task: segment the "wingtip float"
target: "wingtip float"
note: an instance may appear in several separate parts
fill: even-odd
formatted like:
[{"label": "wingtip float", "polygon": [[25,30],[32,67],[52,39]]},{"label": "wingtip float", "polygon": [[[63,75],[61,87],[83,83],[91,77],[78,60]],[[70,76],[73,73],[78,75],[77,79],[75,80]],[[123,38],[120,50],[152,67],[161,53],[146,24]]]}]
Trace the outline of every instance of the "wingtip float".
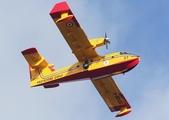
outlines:
[{"label": "wingtip float", "polygon": [[115,117],[120,117],[125,115],[131,112],[131,108],[129,104],[118,87],[114,80],[111,76],[125,73],[129,71],[135,67],[140,61],[140,57],[130,53],[126,52],[116,52],[106,55],[102,56],[97,54],[96,49],[98,47],[104,46],[109,44],[105,44],[105,40],[108,40],[106,34],[104,38],[96,38],[89,40],[85,33],[76,19],[66,2],[62,2],[55,5],[53,9],[51,10],[50,15],[71,49],[73,54],[77,57],[78,62],[66,67],[56,70],[54,68],[54,64],[49,64],[44,57],[41,56],[36,48],[29,48],[21,52],[25,58],[29,65],[30,77],[30,87],[42,86],[45,88],[51,88],[58,87],[60,83],[75,81],[86,80],[91,80],[93,84],[96,88],[105,102],[112,112],[121,111]]},{"label": "wingtip float", "polygon": [[132,111],[131,109],[127,109],[126,107],[122,108],[121,108],[120,112],[115,116],[117,117],[121,117],[128,114]]}]

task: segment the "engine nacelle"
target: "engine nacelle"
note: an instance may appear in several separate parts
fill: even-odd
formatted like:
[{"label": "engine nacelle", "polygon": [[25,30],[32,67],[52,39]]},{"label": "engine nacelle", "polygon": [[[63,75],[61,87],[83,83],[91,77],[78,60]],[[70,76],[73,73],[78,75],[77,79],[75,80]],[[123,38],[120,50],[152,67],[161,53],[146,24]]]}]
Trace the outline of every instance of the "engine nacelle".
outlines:
[{"label": "engine nacelle", "polygon": [[91,45],[93,46],[93,50],[94,49],[98,47],[102,47],[101,46],[105,45],[105,38],[95,38],[90,40],[89,40]]}]

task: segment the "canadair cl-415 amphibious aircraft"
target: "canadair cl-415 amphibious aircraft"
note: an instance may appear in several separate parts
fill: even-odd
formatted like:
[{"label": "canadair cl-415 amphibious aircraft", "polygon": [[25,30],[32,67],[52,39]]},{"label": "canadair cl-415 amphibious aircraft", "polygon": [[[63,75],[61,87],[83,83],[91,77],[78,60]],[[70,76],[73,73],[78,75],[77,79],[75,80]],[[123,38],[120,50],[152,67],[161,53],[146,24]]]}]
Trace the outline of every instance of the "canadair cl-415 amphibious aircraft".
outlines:
[{"label": "canadair cl-415 amphibious aircraft", "polygon": [[140,57],[130,53],[126,52],[117,52],[103,56],[98,55],[95,49],[98,47],[106,45],[106,48],[108,48],[109,39],[105,33],[105,38],[97,38],[89,40],[78,22],[69,7],[66,2],[62,2],[55,5],[53,9],[51,10],[50,15],[56,25],[59,29],[78,61],[74,64],[57,70],[54,69],[54,64],[49,64],[44,57],[40,55],[36,48],[29,48],[21,52],[27,61],[29,65],[30,77],[30,86],[33,87],[38,86],[42,86],[45,88],[51,88],[58,87],[60,83],[68,82],[70,81],[91,80],[94,85],[109,108],[111,112],[120,111],[116,116],[117,117],[125,115],[131,112],[130,106],[120,90],[111,76],[119,74],[123,74],[129,71],[135,67],[140,61]]}]

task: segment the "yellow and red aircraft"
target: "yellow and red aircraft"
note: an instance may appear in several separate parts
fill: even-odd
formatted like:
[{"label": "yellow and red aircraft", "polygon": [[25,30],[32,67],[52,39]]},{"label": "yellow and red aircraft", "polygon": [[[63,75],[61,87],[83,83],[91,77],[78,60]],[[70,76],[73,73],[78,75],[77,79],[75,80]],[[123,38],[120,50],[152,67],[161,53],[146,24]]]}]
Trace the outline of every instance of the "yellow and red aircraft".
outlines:
[{"label": "yellow and red aircraft", "polygon": [[124,52],[117,52],[110,54],[104,56],[98,55],[95,49],[101,46],[106,45],[106,49],[109,42],[109,39],[105,33],[105,38],[97,38],[89,40],[78,22],[69,7],[66,2],[62,2],[55,5],[53,9],[51,10],[50,15],[64,37],[66,41],[70,47],[72,51],[78,60],[75,64],[68,66],[58,70],[54,70],[54,64],[49,64],[44,57],[40,55],[36,48],[29,48],[21,52],[27,61],[29,65],[30,77],[30,87],[40,86],[44,86],[44,88],[49,88],[58,87],[60,83],[68,82],[70,81],[91,80],[94,85],[109,108],[112,112],[121,111],[115,116],[117,117],[125,115],[131,112],[130,106],[120,90],[111,76],[119,74],[123,74],[129,71],[135,67],[140,61],[140,57],[130,53]]}]

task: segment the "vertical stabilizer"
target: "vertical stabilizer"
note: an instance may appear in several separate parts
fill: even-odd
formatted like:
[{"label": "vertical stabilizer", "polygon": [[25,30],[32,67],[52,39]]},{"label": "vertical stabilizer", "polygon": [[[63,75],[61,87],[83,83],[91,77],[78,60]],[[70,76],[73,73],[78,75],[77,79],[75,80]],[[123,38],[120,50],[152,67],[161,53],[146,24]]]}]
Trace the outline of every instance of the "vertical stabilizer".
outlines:
[{"label": "vertical stabilizer", "polygon": [[44,78],[43,75],[48,75],[55,71],[54,67],[53,69],[54,64],[48,64],[48,63],[45,58],[40,55],[36,48],[29,48],[21,52],[25,58],[29,65],[29,67],[31,87],[36,86],[37,86],[37,83],[36,82],[32,82],[36,79],[36,81],[41,80],[45,79]]}]

